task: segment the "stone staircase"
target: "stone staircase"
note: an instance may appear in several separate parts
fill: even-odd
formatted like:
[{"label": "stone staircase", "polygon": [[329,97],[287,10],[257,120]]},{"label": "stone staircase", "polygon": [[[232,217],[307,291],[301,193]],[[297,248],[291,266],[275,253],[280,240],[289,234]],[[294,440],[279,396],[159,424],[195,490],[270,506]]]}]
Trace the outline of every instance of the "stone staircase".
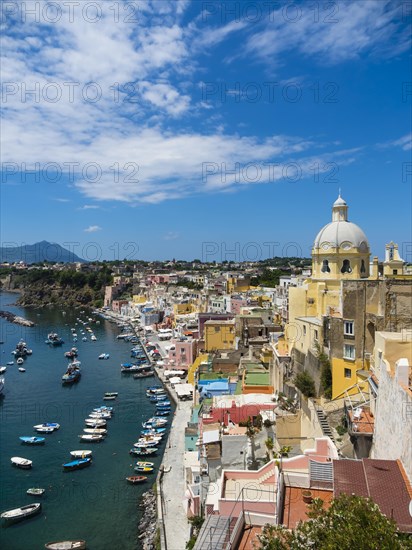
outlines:
[{"label": "stone staircase", "polygon": [[332,441],[334,443],[336,443],[331,429],[330,427],[327,419],[322,408],[318,406],[316,406],[316,411],[322,431],[324,435],[329,437]]}]

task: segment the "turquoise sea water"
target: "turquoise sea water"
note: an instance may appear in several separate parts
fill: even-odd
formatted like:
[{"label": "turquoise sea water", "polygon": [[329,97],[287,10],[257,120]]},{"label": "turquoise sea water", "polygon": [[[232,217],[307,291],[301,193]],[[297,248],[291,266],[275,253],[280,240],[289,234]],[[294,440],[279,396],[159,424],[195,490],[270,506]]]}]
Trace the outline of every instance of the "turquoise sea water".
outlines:
[{"label": "turquoise sea water", "polygon": [[[6,367],[4,392],[0,400],[0,512],[36,501],[42,502],[42,514],[13,525],[0,527],[0,547],[4,550],[40,550],[48,540],[85,539],[89,550],[133,550],[141,548],[137,540],[137,525],[142,513],[138,506],[140,495],[152,486],[161,460],[161,452],[149,460],[156,463],[156,469],[144,485],[132,486],[125,481],[125,477],[133,474],[133,460],[128,451],[137,439],[141,429],[141,423],[154,413],[154,407],[145,396],[145,388],[159,381],[155,378],[134,381],[133,376],[120,373],[120,363],[130,360],[130,344],[115,339],[120,331],[118,327],[94,316],[67,310],[65,315],[58,309],[37,310],[10,306],[17,298],[14,294],[0,293],[0,308],[22,315],[36,323],[34,328],[21,327],[0,319],[0,364],[4,365],[13,359],[12,352],[21,337],[34,352],[25,362],[26,373],[20,373],[16,364]],[[83,432],[84,420],[93,408],[105,404],[115,406],[114,416],[107,423],[108,435],[103,443],[80,443],[78,436]],[[82,376],[78,383],[67,387],[61,385],[61,378],[68,362],[63,354],[73,346],[78,347]],[[44,435],[35,433],[32,426],[44,422],[58,422],[62,428],[46,436],[45,446],[27,446],[20,443],[19,436]],[[85,469],[67,473],[63,472],[62,464],[70,460],[69,450],[93,449],[93,464]],[[75,325],[77,316],[85,320],[88,316],[99,319],[101,325],[91,324],[98,341],[81,342],[81,324]],[[21,456],[34,461],[32,470],[23,470],[13,467],[10,462],[11,456]],[[62,347],[51,348],[43,342],[53,329],[66,341]],[[41,497],[26,496],[26,490],[31,487],[46,487],[46,493]],[[104,402],[102,398],[106,391],[120,392],[117,400]],[[71,326],[77,328],[78,342],[72,343]],[[98,360],[98,355],[104,352],[110,354],[110,360]]]}]

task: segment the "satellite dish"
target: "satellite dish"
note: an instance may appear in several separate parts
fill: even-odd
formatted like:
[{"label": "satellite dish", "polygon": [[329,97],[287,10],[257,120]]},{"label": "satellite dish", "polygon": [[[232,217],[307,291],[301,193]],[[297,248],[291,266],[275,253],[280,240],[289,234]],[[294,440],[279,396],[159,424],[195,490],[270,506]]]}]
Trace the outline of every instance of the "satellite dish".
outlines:
[{"label": "satellite dish", "polygon": [[409,504],[409,513],[412,518],[412,499]]}]

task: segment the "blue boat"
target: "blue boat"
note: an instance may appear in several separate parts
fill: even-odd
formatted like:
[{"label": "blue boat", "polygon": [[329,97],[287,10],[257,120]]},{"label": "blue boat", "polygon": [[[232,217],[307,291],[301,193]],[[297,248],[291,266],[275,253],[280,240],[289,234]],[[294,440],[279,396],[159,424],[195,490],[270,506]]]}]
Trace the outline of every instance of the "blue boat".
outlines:
[{"label": "blue boat", "polygon": [[81,372],[79,368],[78,367],[74,367],[70,365],[67,370],[65,374],[62,377],[62,384],[71,384],[79,380],[81,376]]},{"label": "blue boat", "polygon": [[170,409],[165,409],[163,410],[157,410],[156,413],[158,416],[168,416],[170,413],[171,412]]},{"label": "blue boat", "polygon": [[18,438],[25,444],[37,445],[44,444],[45,440],[45,438],[44,437],[28,436],[22,436]]},{"label": "blue boat", "polygon": [[167,431],[167,428],[165,427],[150,427],[152,428],[147,428],[142,431],[141,433],[149,434],[152,433],[162,434]]},{"label": "blue boat", "polygon": [[91,458],[80,458],[82,459],[77,459],[64,464],[63,465],[63,469],[66,471],[70,471],[78,469],[81,469],[90,465],[92,460]]},{"label": "blue boat", "polygon": [[59,337],[57,333],[49,333],[48,336],[47,341],[46,339],[45,343],[52,346],[62,346],[64,343],[64,341]]}]

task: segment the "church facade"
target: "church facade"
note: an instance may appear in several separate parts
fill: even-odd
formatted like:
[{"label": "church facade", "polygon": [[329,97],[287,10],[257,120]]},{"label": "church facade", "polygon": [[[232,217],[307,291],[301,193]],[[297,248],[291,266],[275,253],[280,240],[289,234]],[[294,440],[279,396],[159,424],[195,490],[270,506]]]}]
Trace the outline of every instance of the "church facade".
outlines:
[{"label": "church facade", "polygon": [[318,357],[320,351],[326,353],[330,360],[332,372],[332,400],[349,394],[368,390],[367,379],[369,375],[371,355],[373,351],[376,330],[397,331],[411,329],[412,277],[404,274],[405,263],[399,256],[397,245],[391,243],[387,245],[382,274],[377,257],[370,261],[370,249],[367,237],[361,228],[348,220],[348,204],[339,196],[332,208],[332,221],[323,227],[316,236],[312,250],[312,276],[300,287],[289,287],[289,321],[284,331],[290,353],[293,372],[308,371],[314,379],[317,391],[321,391],[320,368]]}]

